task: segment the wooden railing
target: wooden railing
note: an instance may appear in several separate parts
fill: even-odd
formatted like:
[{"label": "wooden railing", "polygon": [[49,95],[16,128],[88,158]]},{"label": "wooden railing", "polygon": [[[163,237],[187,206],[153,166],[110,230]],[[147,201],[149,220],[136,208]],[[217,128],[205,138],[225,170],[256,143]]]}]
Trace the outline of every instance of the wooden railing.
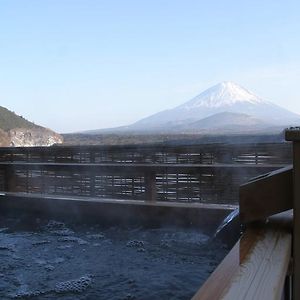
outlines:
[{"label": "wooden railing", "polygon": [[16,192],[91,197],[127,199],[158,201],[164,201],[237,204],[239,185],[245,182],[252,177],[285,166],[290,160],[291,147],[281,142],[280,144],[255,144],[227,145],[220,144],[183,147],[167,146],[157,146],[138,147],[134,146],[122,147],[115,147],[94,146],[84,147],[70,146],[22,148],[0,148],[0,190],[8,192]]},{"label": "wooden railing", "polygon": [[253,144],[209,144],[182,146],[183,145],[174,146],[158,145],[136,146],[64,146],[42,147],[34,147],[0,148],[0,161],[5,162],[41,162],[64,163],[138,163],[181,164],[248,164],[287,164],[291,163],[292,149],[290,144],[286,143],[265,143]]},{"label": "wooden railing", "polygon": [[0,190],[8,192],[18,192],[91,197],[160,201],[195,202],[208,203],[238,203],[238,186],[252,177],[276,169],[282,165],[246,165],[235,164],[231,165],[225,164],[206,165],[176,164],[110,164],[38,163],[29,163],[17,162],[13,163],[1,162],[0,167],[1,173]]},{"label": "wooden railing", "polygon": [[300,275],[300,159],[300,126],[286,130],[286,139],[293,142],[293,164],[288,167],[257,177],[242,185],[240,191],[240,220],[247,227],[241,238],[209,278],[191,300],[200,300],[213,299],[217,300],[242,299],[259,299],[282,300],[300,299],[300,287],[299,283]]}]

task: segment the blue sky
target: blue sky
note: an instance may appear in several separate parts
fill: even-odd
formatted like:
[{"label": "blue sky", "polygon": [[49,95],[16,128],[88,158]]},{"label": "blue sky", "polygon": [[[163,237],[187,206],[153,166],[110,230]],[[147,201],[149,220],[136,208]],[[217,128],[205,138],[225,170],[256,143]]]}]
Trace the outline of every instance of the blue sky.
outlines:
[{"label": "blue sky", "polygon": [[0,104],[37,123],[60,132],[64,132],[126,125],[148,115],[183,103],[212,85],[225,80],[235,81],[262,97],[300,114],[300,1],[261,1],[141,0],[0,0]]}]

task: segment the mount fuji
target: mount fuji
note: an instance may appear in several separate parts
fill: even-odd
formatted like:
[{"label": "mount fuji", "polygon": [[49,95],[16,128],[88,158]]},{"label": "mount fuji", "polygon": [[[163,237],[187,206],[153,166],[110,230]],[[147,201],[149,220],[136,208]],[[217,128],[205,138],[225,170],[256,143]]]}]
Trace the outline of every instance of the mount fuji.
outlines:
[{"label": "mount fuji", "polygon": [[172,109],[159,112],[126,127],[127,130],[142,131],[174,131],[179,132],[208,130],[225,129],[244,131],[242,130],[261,130],[274,127],[280,127],[294,125],[300,122],[300,115],[296,114],[269,101],[264,100],[234,82],[226,81],[218,84],[206,90],[192,99]]}]

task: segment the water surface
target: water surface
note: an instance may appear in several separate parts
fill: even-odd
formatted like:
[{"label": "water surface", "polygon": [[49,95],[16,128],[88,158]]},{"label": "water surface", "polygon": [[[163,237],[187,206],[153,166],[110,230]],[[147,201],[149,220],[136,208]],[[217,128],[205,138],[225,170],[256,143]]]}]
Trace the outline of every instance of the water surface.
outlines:
[{"label": "water surface", "polygon": [[2,217],[0,223],[0,299],[59,299],[63,300],[80,299],[92,300],[121,299],[190,299],[228,251],[226,246],[195,229],[170,227],[160,228],[124,227],[109,227],[93,225],[80,225],[60,222],[56,220],[38,219],[25,220],[18,218]]}]

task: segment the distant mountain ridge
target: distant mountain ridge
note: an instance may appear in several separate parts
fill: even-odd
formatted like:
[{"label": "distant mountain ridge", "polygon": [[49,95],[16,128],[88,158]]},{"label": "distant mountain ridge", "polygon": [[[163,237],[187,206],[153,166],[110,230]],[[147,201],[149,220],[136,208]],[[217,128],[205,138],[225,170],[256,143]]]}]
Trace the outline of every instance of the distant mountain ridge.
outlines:
[{"label": "distant mountain ridge", "polygon": [[4,107],[0,106],[0,146],[49,146],[54,144],[58,144],[63,142],[62,136],[49,129],[35,124],[18,115]]},{"label": "distant mountain ridge", "polygon": [[227,112],[221,112],[223,113],[218,113],[208,117],[195,122],[189,123],[186,126],[187,129],[191,128],[192,129],[212,130],[223,129],[233,129],[237,126],[241,126],[245,129],[255,129],[253,128],[260,129],[264,128],[268,125],[261,120],[246,114],[242,114]]},{"label": "distant mountain ridge", "polygon": [[86,132],[93,134],[107,132],[155,132],[198,133],[216,130],[220,132],[223,130],[236,132],[264,130],[269,131],[273,130],[277,131],[284,127],[300,124],[300,115],[297,114],[263,99],[237,84],[230,81],[224,81],[206,90],[190,100],[172,109],[162,111],[140,120],[131,125],[116,128]]}]

